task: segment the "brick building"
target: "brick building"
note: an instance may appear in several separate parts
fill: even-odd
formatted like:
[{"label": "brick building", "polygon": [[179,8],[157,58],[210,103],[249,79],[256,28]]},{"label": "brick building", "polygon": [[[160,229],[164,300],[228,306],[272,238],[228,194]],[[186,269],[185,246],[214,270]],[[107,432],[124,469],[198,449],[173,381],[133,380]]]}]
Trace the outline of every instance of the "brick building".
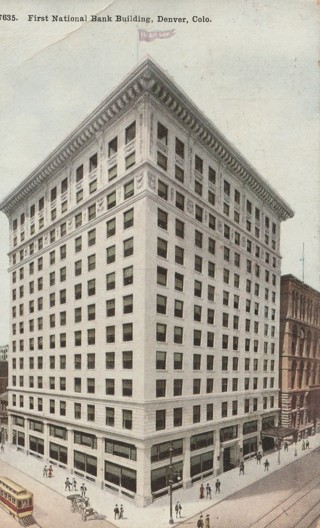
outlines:
[{"label": "brick building", "polygon": [[297,429],[299,438],[315,433],[316,428],[319,432],[320,418],[320,293],[298,279],[292,275],[284,275],[281,279],[280,326],[280,372],[281,406],[282,425]]}]

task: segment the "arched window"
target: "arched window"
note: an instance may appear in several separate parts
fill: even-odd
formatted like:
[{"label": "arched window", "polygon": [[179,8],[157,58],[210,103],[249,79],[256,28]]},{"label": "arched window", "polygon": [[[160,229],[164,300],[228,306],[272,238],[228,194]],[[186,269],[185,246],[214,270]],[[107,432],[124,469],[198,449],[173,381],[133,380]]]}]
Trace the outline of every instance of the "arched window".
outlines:
[{"label": "arched window", "polygon": [[297,365],[296,361],[293,361],[291,365],[291,388],[293,389],[295,388],[295,384],[296,374]]},{"label": "arched window", "polygon": [[292,315],[294,318],[296,311],[296,295],[294,289],[292,292]]},{"label": "arched window", "polygon": [[297,326],[295,325],[293,325],[292,336],[292,340],[291,349],[292,355],[295,355],[297,343],[297,334],[298,334],[297,330]]},{"label": "arched window", "polygon": [[307,333],[306,348],[306,353],[307,357],[310,357],[311,349],[311,332],[309,329]]},{"label": "arched window", "polygon": [[306,385],[309,386],[311,381],[311,364],[309,361],[307,365],[306,376]]},{"label": "arched window", "polygon": [[302,387],[303,377],[304,365],[303,361],[301,361],[299,370],[298,379],[298,388],[300,388]]},{"label": "arched window", "polygon": [[300,337],[299,350],[300,356],[302,356],[304,351],[305,333],[304,329],[302,327],[300,330]]}]

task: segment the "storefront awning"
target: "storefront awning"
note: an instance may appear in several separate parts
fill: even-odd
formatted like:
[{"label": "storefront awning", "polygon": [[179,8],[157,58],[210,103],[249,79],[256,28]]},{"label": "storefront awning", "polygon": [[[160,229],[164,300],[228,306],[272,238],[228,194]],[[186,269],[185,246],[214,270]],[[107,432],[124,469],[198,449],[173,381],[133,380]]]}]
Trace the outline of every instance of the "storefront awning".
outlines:
[{"label": "storefront awning", "polygon": [[294,428],[284,427],[274,427],[261,431],[261,438],[270,437],[277,439],[281,439],[293,436],[297,436],[298,432],[298,430]]}]

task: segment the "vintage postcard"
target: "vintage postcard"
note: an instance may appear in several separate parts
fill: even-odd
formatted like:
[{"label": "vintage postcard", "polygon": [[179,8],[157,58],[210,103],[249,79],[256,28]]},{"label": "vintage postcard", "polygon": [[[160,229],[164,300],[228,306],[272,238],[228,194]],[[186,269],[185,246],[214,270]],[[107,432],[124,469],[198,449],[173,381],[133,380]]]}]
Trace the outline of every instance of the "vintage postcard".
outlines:
[{"label": "vintage postcard", "polygon": [[0,319],[0,526],[77,527],[86,520],[97,526],[209,528],[316,527],[320,517],[317,493],[320,438],[320,191],[319,50],[320,4],[315,0],[45,0],[0,0],[0,240],[0,277],[2,288]]}]

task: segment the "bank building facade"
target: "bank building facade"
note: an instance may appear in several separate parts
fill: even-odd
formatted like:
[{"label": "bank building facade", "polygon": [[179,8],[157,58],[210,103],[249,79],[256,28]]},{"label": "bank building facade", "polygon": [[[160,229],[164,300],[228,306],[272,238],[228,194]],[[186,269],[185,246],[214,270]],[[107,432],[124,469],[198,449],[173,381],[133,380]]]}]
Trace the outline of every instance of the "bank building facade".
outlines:
[{"label": "bank building facade", "polygon": [[202,478],[229,470],[264,446],[260,443],[261,431],[279,423],[279,384],[280,222],[293,216],[293,211],[172,80],[152,59],[144,59],[54,151],[1,202],[0,209],[8,216],[10,229],[9,271],[11,279],[11,328],[9,358],[9,442],[27,454],[48,461],[115,493],[122,493],[143,507],[168,490],[170,445],[177,478],[176,486],[188,487]]}]

